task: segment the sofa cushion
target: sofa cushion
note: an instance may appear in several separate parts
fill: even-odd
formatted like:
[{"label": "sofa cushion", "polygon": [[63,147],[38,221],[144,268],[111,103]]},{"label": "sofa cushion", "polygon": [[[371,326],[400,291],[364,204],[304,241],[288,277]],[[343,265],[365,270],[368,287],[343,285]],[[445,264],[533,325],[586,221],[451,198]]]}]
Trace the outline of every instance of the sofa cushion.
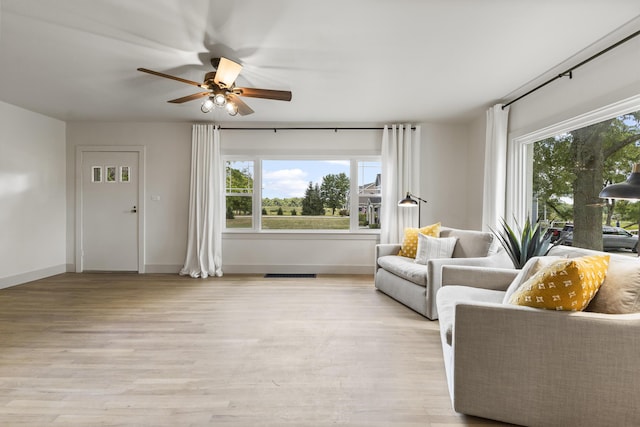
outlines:
[{"label": "sofa cushion", "polygon": [[421,264],[426,264],[429,259],[451,258],[457,241],[457,237],[449,237],[437,238],[421,234],[418,234],[418,248],[416,253],[415,262]]},{"label": "sofa cushion", "polygon": [[605,280],[598,292],[589,305],[586,310],[595,312],[611,314],[623,314],[640,312],[640,264],[636,258],[623,259],[611,259]]},{"label": "sofa cushion", "polygon": [[589,303],[602,284],[607,273],[610,256],[602,253],[602,255],[592,255],[569,259],[557,260],[541,270],[524,283],[510,298],[508,303],[538,308],[569,311],[582,311]]},{"label": "sofa cushion", "polygon": [[438,292],[436,296],[440,326],[440,330],[446,340],[448,346],[452,344],[453,325],[455,320],[455,306],[460,303],[467,303],[472,304],[480,302],[491,303],[501,303],[504,297],[504,291],[491,290],[465,286],[449,285],[451,286],[443,286]]},{"label": "sofa cushion", "polygon": [[491,249],[494,236],[492,233],[472,230],[462,230],[443,227],[440,232],[440,237],[457,237],[458,240],[453,253],[453,258],[486,257]]},{"label": "sofa cushion", "polygon": [[537,256],[529,259],[516,276],[509,286],[504,297],[503,303],[507,304],[512,296],[520,287],[524,283],[543,268],[560,259],[566,259],[566,257],[558,256]]},{"label": "sofa cushion", "polygon": [[421,234],[428,235],[434,237],[439,237],[441,225],[440,222],[420,228],[421,229],[408,227],[404,229],[404,235],[402,244],[398,255],[411,258],[415,258],[418,244],[418,235]]},{"label": "sofa cushion", "polygon": [[378,265],[385,270],[411,282],[421,286],[426,287],[428,269],[426,265],[418,264],[414,263],[414,259],[400,256],[390,255],[386,256],[383,256],[377,259]]}]

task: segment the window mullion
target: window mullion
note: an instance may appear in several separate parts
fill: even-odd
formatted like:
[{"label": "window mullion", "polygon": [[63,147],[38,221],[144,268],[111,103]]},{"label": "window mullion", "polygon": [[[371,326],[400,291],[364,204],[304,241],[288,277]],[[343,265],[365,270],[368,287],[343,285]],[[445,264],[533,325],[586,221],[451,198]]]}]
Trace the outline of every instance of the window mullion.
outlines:
[{"label": "window mullion", "polygon": [[253,212],[254,230],[261,231],[262,229],[262,214],[261,216],[262,208],[262,158],[254,158],[254,178],[253,201],[254,208]]}]

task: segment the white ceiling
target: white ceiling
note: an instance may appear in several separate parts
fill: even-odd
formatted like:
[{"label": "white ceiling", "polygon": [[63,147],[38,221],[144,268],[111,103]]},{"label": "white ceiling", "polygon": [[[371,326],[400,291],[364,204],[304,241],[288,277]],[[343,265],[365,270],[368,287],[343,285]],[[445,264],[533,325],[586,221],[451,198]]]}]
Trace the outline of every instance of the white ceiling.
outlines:
[{"label": "white ceiling", "polygon": [[[186,121],[373,123],[464,120],[533,80],[640,15],[640,0],[269,0],[0,0],[0,100],[63,120]],[[197,87],[141,73],[135,68],[144,67],[200,82],[211,67],[209,58],[223,55],[245,65],[237,85],[293,91],[293,100],[288,102],[243,98],[256,112],[250,116],[231,118],[221,111],[205,115],[199,111],[200,100],[176,106],[165,101],[198,92]]]}]

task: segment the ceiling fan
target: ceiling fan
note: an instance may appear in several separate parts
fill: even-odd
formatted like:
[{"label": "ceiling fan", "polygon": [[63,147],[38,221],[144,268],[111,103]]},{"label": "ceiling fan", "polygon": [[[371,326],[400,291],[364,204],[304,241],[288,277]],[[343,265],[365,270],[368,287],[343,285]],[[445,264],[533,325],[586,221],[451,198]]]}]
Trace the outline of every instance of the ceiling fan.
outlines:
[{"label": "ceiling fan", "polygon": [[292,97],[291,91],[237,87],[235,85],[235,81],[242,69],[242,65],[226,58],[211,58],[211,64],[216,70],[205,74],[204,81],[200,83],[144,68],[138,68],[139,71],[193,85],[206,90],[202,92],[167,101],[171,103],[182,103],[206,97],[200,108],[203,113],[209,113],[214,107],[225,108],[230,115],[234,116],[238,113],[242,116],[255,112],[243,101],[239,97],[250,97],[286,101],[290,101]]}]

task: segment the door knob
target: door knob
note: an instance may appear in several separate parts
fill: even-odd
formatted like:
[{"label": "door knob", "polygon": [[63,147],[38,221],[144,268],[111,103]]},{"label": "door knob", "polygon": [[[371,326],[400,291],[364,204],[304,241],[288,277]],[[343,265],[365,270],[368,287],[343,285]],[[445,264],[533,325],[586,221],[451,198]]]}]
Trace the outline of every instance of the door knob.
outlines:
[{"label": "door knob", "polygon": [[136,213],[137,211],[137,207],[135,206],[134,205],[130,212],[132,213]]}]

